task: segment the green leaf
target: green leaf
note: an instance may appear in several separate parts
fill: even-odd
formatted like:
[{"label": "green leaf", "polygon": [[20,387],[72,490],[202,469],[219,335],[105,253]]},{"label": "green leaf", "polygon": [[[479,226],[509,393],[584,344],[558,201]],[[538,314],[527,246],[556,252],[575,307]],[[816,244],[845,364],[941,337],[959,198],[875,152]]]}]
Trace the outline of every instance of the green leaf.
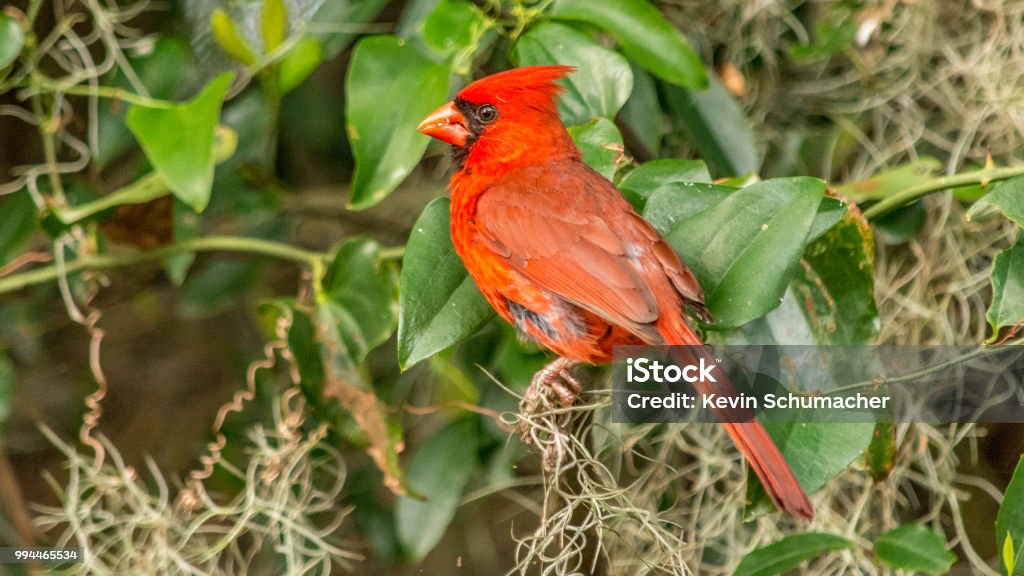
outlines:
[{"label": "green leaf", "polygon": [[1015,559],[1014,573],[1004,569],[1003,573],[1012,576],[1017,576],[1024,573],[1024,563],[1020,562],[1019,548],[1024,542],[1024,458],[1021,458],[1007,487],[996,518],[996,542],[1004,542],[1009,539],[1016,543],[1017,553],[1013,555]]},{"label": "green leaf", "polygon": [[235,25],[229,14],[224,9],[216,9],[210,13],[210,23],[215,41],[228,56],[237,62],[245,66],[252,65],[256,60],[255,56],[245,41],[241,38]]},{"label": "green leaf", "polygon": [[584,162],[605,177],[611,180],[618,169],[626,162],[624,156],[622,138],[613,122],[604,118],[597,118],[583,125],[570,127],[568,131],[576,144],[582,152]]},{"label": "green leaf", "polygon": [[560,82],[567,91],[559,98],[558,105],[563,122],[567,125],[584,124],[596,117],[613,118],[629,97],[633,87],[633,78],[628,62],[620,55],[599,45],[587,35],[567,26],[556,23],[548,22],[535,27],[519,39],[513,51],[513,58],[522,66],[559,64],[576,66],[577,70]]},{"label": "green leaf", "polygon": [[784,573],[797,568],[801,563],[816,559],[821,553],[854,548],[854,542],[840,536],[826,533],[812,532],[788,536],[779,541],[754,550],[747,554],[733,573],[733,576],[771,576]]},{"label": "green leaf", "polygon": [[[1001,181],[993,182],[989,181],[984,183],[980,182],[965,186],[954,188],[952,191],[953,199],[970,204],[976,202],[995,189],[1002,183]],[[985,164],[969,163],[963,167],[961,173],[967,173],[977,171],[986,170]]]},{"label": "green leaf", "polygon": [[1024,228],[1024,176],[1019,176],[1003,183],[972,206],[967,215],[968,220],[987,207],[992,206],[998,207],[1006,217]]},{"label": "green leaf", "polygon": [[819,238],[827,231],[840,222],[847,215],[848,211],[846,204],[841,199],[826,195],[821,201],[810,232],[808,238],[808,242],[813,241]]},{"label": "green leaf", "polygon": [[[351,417],[359,434],[345,426],[346,421],[341,421],[341,431],[353,441],[363,445],[366,452],[383,475],[383,485],[396,495],[407,495],[410,489],[399,461],[399,454],[405,446],[402,427],[392,415],[395,411],[379,399],[371,382],[367,382],[362,370],[355,364],[341,330],[336,329],[339,318],[336,314],[342,308],[329,300],[321,300],[316,311],[316,340],[319,344],[324,372],[323,379],[323,398],[334,398]],[[309,394],[316,392],[311,387],[303,391]],[[308,369],[316,368],[313,363]]]},{"label": "green leaf", "polygon": [[890,422],[880,422],[875,424],[872,439],[865,453],[865,459],[872,478],[877,482],[881,482],[887,479],[894,468],[897,452],[895,423]]},{"label": "green leaf", "polygon": [[441,0],[408,0],[405,4],[398,19],[395,33],[399,36],[409,40],[416,39],[422,39],[426,20],[438,5],[440,4]]},{"label": "green leaf", "polygon": [[419,563],[440,541],[457,510],[463,490],[471,474],[477,466],[477,444],[478,432],[475,418],[462,418],[453,422],[425,440],[411,459],[408,466],[408,475],[412,488],[426,496],[425,500],[405,496],[398,499],[395,513],[399,540],[413,563]]},{"label": "green leaf", "polygon": [[658,156],[665,127],[664,114],[658,98],[656,86],[650,75],[632,60],[630,64],[633,77],[633,90],[620,112],[619,119],[626,128],[626,140],[631,148],[638,147],[637,155],[648,158]]},{"label": "green leaf", "polygon": [[150,108],[135,106],[127,113],[127,124],[144,150],[147,158],[164,180],[175,196],[198,212],[202,212],[208,204],[212,186],[215,160],[214,153],[215,134],[224,98],[233,78],[233,73],[228,72],[215,78],[193,100],[167,108]]},{"label": "green leaf", "polygon": [[648,198],[654,194],[662,187],[682,183],[698,183],[711,184],[712,180],[704,162],[697,160],[663,159],[645,163],[628,173],[620,182],[619,187],[625,197],[629,200],[636,210],[643,210]]},{"label": "green leaf", "polygon": [[346,49],[352,41],[362,34],[359,24],[368,24],[373,22],[388,3],[388,0],[361,0],[357,1],[331,1],[321,2],[319,8],[308,23],[323,32],[309,32],[310,36],[319,40],[323,48],[324,60],[330,60]]},{"label": "green leaf", "polygon": [[667,106],[677,124],[677,128],[682,130],[712,168],[717,177],[736,176],[760,172],[760,156],[754,135],[740,105],[722,84],[712,76],[707,89],[702,91],[669,86],[665,86],[664,94]]},{"label": "green leaf", "polygon": [[419,161],[430,139],[418,133],[416,127],[422,119],[446,99],[449,86],[449,67],[424,56],[396,36],[378,35],[361,39],[354,51],[346,85],[346,109],[347,133],[357,161],[349,206],[354,209],[363,209],[377,204],[395,189]]},{"label": "green leaf", "polygon": [[[198,238],[200,234],[199,226],[200,222],[198,215],[178,199],[174,199],[172,211],[175,243]],[[195,253],[184,253],[166,258],[164,265],[164,270],[173,285],[180,287],[184,284],[187,275],[195,259]]]},{"label": "green leaf", "polygon": [[24,45],[25,39],[24,31],[17,20],[5,14],[0,13],[0,69],[4,69],[13,63],[20,53]]},{"label": "green leaf", "polygon": [[475,37],[486,24],[486,19],[481,11],[465,0],[442,0],[427,16],[423,23],[422,35],[425,44],[446,58],[472,45]]},{"label": "green leaf", "polygon": [[394,330],[397,319],[398,278],[394,268],[380,259],[379,246],[376,241],[361,238],[347,240],[340,248],[329,270],[331,278],[325,283],[326,301],[321,304],[331,306],[339,333],[353,359],[357,362],[362,362],[370,351],[388,339]]},{"label": "green leaf", "polygon": [[861,215],[848,214],[839,224],[829,229],[819,238],[807,245],[803,255],[803,264],[790,285],[817,344],[872,344],[878,336],[880,326],[877,308],[874,297],[873,268],[875,250],[871,229]]},{"label": "green leaf", "polygon": [[[127,57],[133,71],[152,97],[167,100],[175,98],[191,69],[192,58],[188,45],[181,39],[170,37],[159,37],[148,52],[133,54],[129,53]],[[98,106],[98,124],[99,152],[92,160],[92,165],[100,171],[135,142],[124,120],[128,108],[121,100],[101,99]],[[102,84],[106,86],[134,90],[119,66]]]},{"label": "green leaf", "polygon": [[662,184],[648,198],[642,213],[645,219],[664,235],[669,233],[680,223],[716,206],[729,197],[737,189],[703,183],[682,182]]},{"label": "green leaf", "polygon": [[936,172],[941,169],[942,164],[939,160],[929,157],[924,157],[917,160],[900,165],[891,169],[882,171],[868,178],[839,184],[834,187],[844,196],[856,202],[882,199],[908,188],[933,180]]},{"label": "green leaf", "polygon": [[265,52],[270,53],[282,44],[288,32],[288,11],[284,0],[263,0],[260,21],[261,31]]},{"label": "green leaf", "polygon": [[[803,422],[799,423],[775,423],[765,422],[765,427],[779,448],[797,479],[806,492],[810,493],[820,488],[861,455],[872,439],[873,423],[844,423],[840,425],[833,423]],[[775,507],[753,471],[748,471],[746,498],[747,505],[743,515],[747,521],[767,513],[775,511]]]},{"label": "green leaf", "polygon": [[927,212],[922,201],[919,200],[904,206],[900,206],[872,221],[873,228],[877,233],[878,238],[884,245],[901,245],[919,236],[928,218]]},{"label": "green leaf", "polygon": [[35,205],[27,191],[18,192],[0,197],[0,266],[6,264],[16,255],[36,226],[37,222]]},{"label": "green leaf", "polygon": [[993,293],[992,300],[985,316],[993,330],[992,340],[998,339],[1000,327],[1015,326],[1024,319],[1024,233],[1018,232],[1018,237],[1016,242],[1013,246],[998,253],[994,260],[991,275],[991,281]]},{"label": "green leaf", "polygon": [[874,543],[874,555],[879,561],[899,570],[932,575],[946,574],[956,560],[956,555],[947,549],[947,543],[941,535],[924,525],[915,523],[904,525],[884,533]]},{"label": "green leaf", "polygon": [[300,376],[300,386],[305,396],[312,406],[319,409],[323,404],[323,395],[325,379],[325,368],[323,354],[317,332],[318,326],[306,311],[298,306],[293,299],[279,301],[276,307],[279,312],[287,311],[290,316],[287,341],[289,350],[294,360]]},{"label": "green leaf", "polygon": [[685,87],[700,89],[707,85],[708,77],[698,56],[682,34],[662,16],[655,6],[646,0],[609,0],[598,2],[587,0],[556,0],[551,12],[552,18],[583,22],[598,27],[615,38],[626,55],[664,80]]},{"label": "green leaf", "polygon": [[465,269],[451,242],[449,227],[449,199],[439,198],[429,203],[414,225],[408,241],[401,271],[398,338],[399,364],[404,371],[422,360],[461,341],[475,332],[494,315],[494,311],[483,297]]},{"label": "green leaf", "polygon": [[279,88],[282,94],[288,93],[299,85],[315,71],[323,61],[324,54],[320,42],[312,38],[303,38],[294,44],[280,61],[278,69],[278,80]]},{"label": "green leaf", "polygon": [[824,191],[824,182],[811,178],[792,178],[763,181],[735,192],[712,208],[680,222],[666,237],[697,277],[704,289],[706,302],[719,328],[735,327],[764,315],[778,306],[801,255]]}]

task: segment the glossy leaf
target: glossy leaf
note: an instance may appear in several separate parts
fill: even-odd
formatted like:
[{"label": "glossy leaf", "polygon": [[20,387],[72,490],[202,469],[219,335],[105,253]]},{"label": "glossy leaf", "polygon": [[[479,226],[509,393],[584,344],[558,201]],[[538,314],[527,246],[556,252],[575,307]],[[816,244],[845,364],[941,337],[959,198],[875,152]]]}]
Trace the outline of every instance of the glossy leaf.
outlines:
[{"label": "glossy leaf", "polygon": [[351,356],[358,363],[364,360],[368,352],[388,339],[394,330],[397,319],[398,278],[394,268],[380,259],[379,246],[376,241],[360,238],[345,241],[338,251],[329,269],[330,277],[325,286],[327,300],[320,305],[331,306],[337,329]]},{"label": "glossy leaf", "polygon": [[215,162],[214,153],[215,134],[224,98],[233,78],[233,73],[225,73],[212,80],[194,100],[167,108],[150,108],[135,106],[127,114],[127,124],[144,150],[147,158],[164,180],[175,196],[198,212],[202,212],[209,202]]},{"label": "glossy leaf", "polygon": [[420,38],[422,39],[424,26],[427,19],[430,15],[440,4],[442,0],[408,0],[405,4],[396,24],[396,34],[407,39]]},{"label": "glossy leaf", "polygon": [[677,123],[677,128],[681,129],[711,167],[718,177],[743,175],[760,172],[760,154],[753,133],[741,107],[734,97],[713,75],[706,90],[695,90],[666,85],[664,95],[669,110]]},{"label": "glossy leaf", "polygon": [[577,125],[586,123],[597,117],[614,118],[629,97],[633,84],[633,77],[628,62],[620,55],[599,45],[589,36],[565,25],[549,22],[535,27],[517,41],[512,56],[522,66],[560,64],[574,66],[578,69],[560,82],[566,89],[559,99],[558,104],[563,122],[567,125]]},{"label": "glossy leaf", "polygon": [[871,344],[877,338],[880,326],[878,312],[874,297],[873,267],[875,254],[873,236],[870,228],[859,212],[849,215],[807,246],[803,255],[803,263],[790,284],[817,344]]},{"label": "glossy leaf", "polygon": [[587,0],[556,0],[551,11],[552,18],[583,22],[597,27],[614,37],[625,54],[650,71],[667,81],[682,86],[699,89],[707,85],[708,77],[698,56],[683,35],[661,15],[657,8],[647,0],[610,0],[599,2]]},{"label": "glossy leaf", "polygon": [[260,19],[261,34],[263,39],[265,52],[270,53],[282,44],[288,32],[288,10],[284,0],[263,0],[263,5],[261,10]]},{"label": "glossy leaf", "polygon": [[280,61],[278,68],[278,85],[282,94],[288,93],[299,85],[315,71],[323,61],[323,49],[319,41],[312,38],[303,38],[294,44]]},{"label": "glossy leaf", "polygon": [[672,231],[680,222],[696,216],[718,205],[737,189],[702,183],[680,182],[663,184],[656,189],[647,200],[642,213],[645,219],[664,235]]},{"label": "glossy leaf", "polygon": [[849,213],[845,202],[840,199],[826,195],[822,200],[808,236],[809,242],[820,238],[823,234],[841,221]]},{"label": "glossy leaf", "polygon": [[423,443],[409,461],[408,472],[411,486],[426,499],[419,499],[406,496],[398,499],[395,512],[399,539],[411,561],[416,563],[422,560],[440,541],[457,510],[463,490],[471,474],[477,466],[477,422],[471,418],[463,418],[453,422],[430,437]]},{"label": "glossy leaf", "polygon": [[998,337],[1000,328],[1015,326],[1024,320],[1024,233],[1018,232],[1018,238],[1014,245],[998,253],[994,260],[991,275],[991,281],[993,293],[992,300],[986,314],[986,318],[993,330],[992,341]]},{"label": "glossy leaf", "polygon": [[576,144],[582,152],[584,162],[610,180],[621,166],[626,163],[624,156],[622,138],[613,122],[604,118],[597,118],[583,125],[570,127],[569,132]]},{"label": "glossy leaf", "polygon": [[785,573],[798,567],[803,563],[814,559],[826,552],[854,548],[854,543],[848,539],[837,535],[817,532],[810,532],[788,536],[779,541],[754,550],[747,554],[733,573],[733,576],[772,576]]},{"label": "glossy leaf", "polygon": [[12,64],[20,53],[25,41],[25,34],[19,22],[14,18],[0,12],[0,70],[1,70]]},{"label": "glossy leaf", "polygon": [[494,315],[494,311],[483,297],[465,269],[451,242],[449,227],[449,199],[438,197],[427,206],[414,225],[408,241],[401,271],[398,340],[399,364],[403,370],[461,341],[475,332]]},{"label": "glossy leaf", "polygon": [[[180,39],[162,36],[152,45],[152,49],[144,54],[128,54],[127,58],[136,75],[152,97],[166,100],[175,99],[189,72],[192,59],[188,45]],[[92,160],[94,167],[101,170],[135,142],[125,123],[125,116],[128,108],[121,100],[101,99],[99,103],[98,128],[99,152]],[[121,69],[117,68],[110,78],[104,81],[104,85],[131,90],[131,86]]]},{"label": "glossy leaf", "polygon": [[680,222],[666,237],[696,275],[704,289],[706,302],[720,329],[737,326],[764,315],[778,306],[801,255],[824,191],[824,182],[811,178],[793,178],[764,181],[735,192],[712,208]]},{"label": "glossy leaf", "polygon": [[349,206],[355,209],[367,208],[380,202],[397,187],[419,161],[430,139],[416,131],[416,127],[423,118],[444,102],[448,92],[449,67],[424,56],[396,36],[379,35],[363,38],[354,50],[346,84],[346,123],[348,136],[356,159],[356,166]]},{"label": "glossy leaf", "polygon": [[[873,430],[873,423],[844,423],[840,425],[829,422],[774,423],[766,422],[765,426],[782,453],[797,479],[806,492],[810,493],[820,488],[860,456],[871,441]],[[748,470],[746,498],[747,506],[744,512],[745,519],[750,520],[776,509],[754,473]]]},{"label": "glossy leaf", "polygon": [[423,23],[422,33],[424,42],[432,49],[446,57],[470,46],[473,42],[474,36],[485,24],[484,15],[472,4],[464,0],[441,0],[433,10],[428,14]]},{"label": "glossy leaf", "polygon": [[[330,60],[342,52],[361,34],[359,24],[371,24],[388,3],[387,0],[359,0],[357,1],[327,1],[320,3],[320,7],[310,20],[310,24],[325,31],[310,32],[308,35],[319,40],[323,48],[324,60]],[[339,28],[345,31],[336,31],[341,23],[345,25]]]},{"label": "glossy leaf", "polygon": [[996,517],[996,542],[1001,542],[1005,548],[1007,539],[1012,542],[1011,547],[1014,552],[1010,555],[1014,560],[1013,570],[1008,569],[1009,562],[1004,561],[1003,574],[1010,576],[1017,576],[1024,573],[1024,561],[1021,560],[1020,551],[1024,543],[1024,457],[1018,463],[1011,479],[1004,493],[1003,500]]},{"label": "glossy leaf", "polygon": [[955,554],[948,550],[946,541],[939,533],[921,524],[914,523],[901,526],[882,534],[874,543],[874,555],[879,561],[894,568],[914,573],[922,573],[936,576],[947,573],[957,558]]},{"label": "glossy leaf", "polygon": [[711,184],[712,181],[705,162],[697,160],[664,159],[651,161],[641,165],[627,174],[619,184],[620,190],[636,209],[642,211],[649,197],[658,192],[659,189],[666,186],[684,183],[698,183]]},{"label": "glossy leaf", "polygon": [[1008,218],[1024,228],[1024,176],[1008,180],[1000,185],[973,205],[968,213],[968,219],[989,206],[995,206]]}]

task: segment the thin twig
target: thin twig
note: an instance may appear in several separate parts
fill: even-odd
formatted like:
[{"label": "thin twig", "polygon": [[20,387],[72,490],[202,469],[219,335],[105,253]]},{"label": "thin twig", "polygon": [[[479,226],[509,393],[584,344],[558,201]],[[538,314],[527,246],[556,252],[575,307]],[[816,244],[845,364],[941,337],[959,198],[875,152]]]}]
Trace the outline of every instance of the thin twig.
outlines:
[{"label": "thin twig", "polygon": [[86,256],[67,263],[62,270],[55,266],[49,266],[10,276],[0,279],[0,295],[27,287],[52,281],[60,277],[62,273],[69,275],[88,270],[110,269],[163,259],[180,254],[204,252],[233,252],[264,256],[290,261],[313,268],[321,265],[323,254],[276,242],[254,238],[229,236],[212,236],[193,240],[188,240],[149,251],[118,254],[109,254]]}]

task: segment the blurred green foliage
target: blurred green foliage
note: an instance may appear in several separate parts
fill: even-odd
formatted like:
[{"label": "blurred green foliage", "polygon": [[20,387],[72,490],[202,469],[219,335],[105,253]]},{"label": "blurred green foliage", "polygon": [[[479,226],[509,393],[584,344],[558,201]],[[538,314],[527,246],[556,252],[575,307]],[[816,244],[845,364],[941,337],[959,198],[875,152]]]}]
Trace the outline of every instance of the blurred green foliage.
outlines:
[{"label": "blurred green foliage", "polygon": [[[877,340],[879,319],[874,297],[874,237],[898,244],[921,233],[920,197],[949,188],[971,189],[972,215],[991,207],[1024,226],[1023,169],[986,166],[944,180],[936,177],[937,160],[926,158],[832,189],[819,179],[793,174],[761,180],[762,167],[786,164],[762,149],[737,97],[674,26],[648,0],[522,2],[412,1],[389,8],[384,34],[354,32],[352,23],[372,23],[386,7],[384,1],[206,3],[197,37],[209,37],[228,65],[210,66],[167,26],[154,31],[153,42],[104,73],[56,78],[39,66],[37,23],[0,13],[0,93],[23,104],[39,121],[43,170],[30,173],[0,205],[0,297],[37,291],[36,298],[86,307],[102,283],[80,272],[144,265],[155,248],[169,249],[164,272],[180,292],[180,315],[197,318],[248,305],[271,341],[275,326],[285,326],[284,349],[314,419],[329,426],[332,442],[366,451],[367,463],[355,465],[346,499],[381,562],[421,562],[444,536],[467,489],[511,476],[499,448],[508,436],[493,420],[463,409],[442,410],[437,429],[423,432],[398,410],[415,399],[501,413],[515,407],[478,367],[520,389],[546,358],[493,319],[494,315],[451,248],[448,200],[437,197],[422,207],[404,246],[373,238],[372,208],[383,204],[419,166],[435,164],[427,138],[415,132],[418,121],[474,77],[516,65],[567,64],[579,69],[565,80],[559,111],[588,164],[618,185],[628,199],[668,240],[698,276],[716,323],[702,326],[713,340],[790,344],[867,344]],[[826,484],[865,453],[879,478],[891,471],[894,437],[873,435],[873,425],[772,425],[771,430],[799,479],[810,492]],[[306,166],[322,166],[309,149],[342,166],[330,178],[351,177],[345,218],[370,221],[362,234],[323,239],[312,251],[295,246],[297,185]],[[896,569],[942,573],[953,561],[940,534],[911,523],[874,540],[876,558]],[[992,263],[990,320],[993,342],[1024,321],[1024,236]],[[780,574],[824,552],[861,546],[836,535],[807,532],[752,551],[736,574]],[[790,47],[791,58],[810,61],[843,52],[854,40],[857,11],[845,5],[816,23],[812,41]],[[72,98],[80,121],[96,136],[82,167],[56,170],[64,141],[57,137],[62,98]],[[304,273],[297,296],[266,288],[265,276],[277,270],[268,260],[296,263]],[[325,97],[308,77],[347,61],[342,102]],[[998,521],[1000,537],[1016,547],[1017,480]],[[8,356],[0,354],[0,423],[9,413],[15,368]],[[748,478],[747,518],[773,510],[755,476]],[[40,253],[76,272],[22,270],[21,258]],[[195,253],[207,250],[256,256],[247,260],[205,259],[192,268]],[[63,294],[37,286],[62,277],[69,282]],[[310,145],[291,158],[278,145],[297,141]],[[246,298],[256,285],[264,288],[260,307]],[[347,202],[339,190],[329,201],[338,210]],[[395,496],[374,491],[383,483]],[[1004,565],[1020,556],[1004,552]],[[412,389],[430,379],[429,391]],[[411,459],[399,456],[409,442]],[[685,148],[700,157],[679,157]]]}]

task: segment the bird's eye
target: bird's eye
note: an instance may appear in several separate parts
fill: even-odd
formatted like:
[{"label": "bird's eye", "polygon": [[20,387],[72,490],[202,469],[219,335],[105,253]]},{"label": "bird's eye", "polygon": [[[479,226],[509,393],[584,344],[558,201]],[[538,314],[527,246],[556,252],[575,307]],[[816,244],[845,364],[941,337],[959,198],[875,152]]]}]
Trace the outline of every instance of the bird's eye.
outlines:
[{"label": "bird's eye", "polygon": [[478,108],[476,112],[477,119],[484,124],[488,124],[497,119],[498,115],[497,109],[493,105],[487,104]]}]

